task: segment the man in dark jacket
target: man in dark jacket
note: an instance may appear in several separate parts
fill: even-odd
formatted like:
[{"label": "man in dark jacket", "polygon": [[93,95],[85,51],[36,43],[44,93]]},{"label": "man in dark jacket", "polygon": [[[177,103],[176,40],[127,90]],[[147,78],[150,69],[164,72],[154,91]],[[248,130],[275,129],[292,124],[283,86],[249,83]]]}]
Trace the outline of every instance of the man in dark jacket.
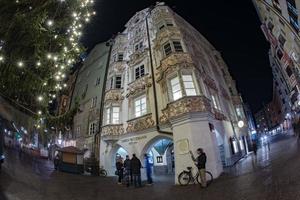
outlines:
[{"label": "man in dark jacket", "polygon": [[116,168],[118,173],[118,184],[122,184],[123,176],[123,161],[122,157],[119,157],[117,160],[116,164]]},{"label": "man in dark jacket", "polygon": [[128,155],[126,155],[126,158],[124,162],[124,166],[126,178],[126,183],[128,187],[133,181],[131,166],[131,160],[130,160]]},{"label": "man in dark jacket", "polygon": [[202,148],[198,148],[197,150],[198,158],[197,156],[196,160],[191,152],[192,156],[193,161],[194,160],[199,171],[199,175],[201,180],[201,183],[202,187],[206,187],[207,186],[206,179],[206,155],[203,150]]},{"label": "man in dark jacket", "polygon": [[137,186],[141,187],[141,166],[142,168],[141,162],[136,156],[134,153],[133,156],[131,160],[131,167],[133,178],[134,186],[137,187]]}]

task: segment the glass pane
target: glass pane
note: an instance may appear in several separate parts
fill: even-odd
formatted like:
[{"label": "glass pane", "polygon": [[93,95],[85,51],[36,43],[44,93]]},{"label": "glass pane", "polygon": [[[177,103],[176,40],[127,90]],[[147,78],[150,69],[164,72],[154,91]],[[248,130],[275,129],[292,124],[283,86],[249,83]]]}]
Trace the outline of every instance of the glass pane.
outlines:
[{"label": "glass pane", "polygon": [[172,86],[172,92],[177,92],[181,90],[179,82],[178,84]]},{"label": "glass pane", "polygon": [[194,86],[193,82],[184,82],[184,85],[185,89],[194,89]]},{"label": "glass pane", "polygon": [[183,82],[184,81],[193,81],[192,76],[193,75],[182,75]]},{"label": "glass pane", "polygon": [[141,116],[141,112],[140,111],[136,111],[135,116],[137,117]]},{"label": "glass pane", "polygon": [[164,50],[166,55],[168,55],[172,52],[170,43],[166,43],[168,44],[164,45]]},{"label": "glass pane", "polygon": [[181,91],[180,91],[173,93],[173,100],[176,100],[182,97]]},{"label": "glass pane", "polygon": [[113,112],[116,113],[116,112],[119,113],[120,108],[118,107],[113,107]]},{"label": "glass pane", "polygon": [[186,95],[188,96],[192,96],[196,95],[196,93],[195,89],[186,89]]},{"label": "glass pane", "polygon": [[141,100],[141,104],[146,104],[146,98],[144,96]]},{"label": "glass pane", "polygon": [[179,83],[179,78],[178,77],[174,77],[176,78],[171,79],[171,85],[174,85]]},{"label": "glass pane", "polygon": [[142,104],[141,107],[142,110],[146,110],[146,104]]},{"label": "glass pane", "polygon": [[175,51],[178,52],[183,52],[183,50],[180,42],[176,41],[173,42],[173,43]]}]

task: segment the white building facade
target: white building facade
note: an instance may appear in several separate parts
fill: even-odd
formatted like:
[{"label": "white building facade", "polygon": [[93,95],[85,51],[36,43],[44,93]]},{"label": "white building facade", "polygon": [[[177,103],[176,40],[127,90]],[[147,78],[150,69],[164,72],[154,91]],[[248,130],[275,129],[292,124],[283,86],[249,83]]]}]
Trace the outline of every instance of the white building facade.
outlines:
[{"label": "white building facade", "polygon": [[135,154],[142,160],[145,153],[151,154],[154,165],[154,172],[161,173],[172,173],[177,177],[180,172],[190,166],[194,166],[188,150],[195,152],[198,147],[203,148],[207,156],[207,170],[211,171],[214,177],[218,177],[223,170],[223,165],[230,165],[235,155],[241,155],[245,150],[245,138],[248,133],[241,99],[225,64],[220,55],[210,43],[196,30],[167,6],[159,2],[156,6],[139,11],[127,22],[125,30],[114,38],[106,82],[106,88],[103,103],[103,120],[101,129],[100,158],[100,163],[110,174],[114,174],[115,168],[115,157]]}]

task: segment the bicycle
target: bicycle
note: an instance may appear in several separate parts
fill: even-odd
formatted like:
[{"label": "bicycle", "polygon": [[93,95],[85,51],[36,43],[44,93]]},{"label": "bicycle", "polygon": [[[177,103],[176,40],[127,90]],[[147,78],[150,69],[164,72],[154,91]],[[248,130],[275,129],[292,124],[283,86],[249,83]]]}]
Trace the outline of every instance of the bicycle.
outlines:
[{"label": "bicycle", "polygon": [[[188,171],[185,170],[180,173],[178,177],[178,181],[180,185],[184,186],[188,185],[191,181],[195,184],[195,179],[201,186],[201,180],[198,169],[197,172],[195,176],[193,176],[192,169],[192,167],[187,167],[187,169]],[[213,181],[213,176],[211,172],[207,171],[206,172],[206,178],[207,186],[211,184]]]}]

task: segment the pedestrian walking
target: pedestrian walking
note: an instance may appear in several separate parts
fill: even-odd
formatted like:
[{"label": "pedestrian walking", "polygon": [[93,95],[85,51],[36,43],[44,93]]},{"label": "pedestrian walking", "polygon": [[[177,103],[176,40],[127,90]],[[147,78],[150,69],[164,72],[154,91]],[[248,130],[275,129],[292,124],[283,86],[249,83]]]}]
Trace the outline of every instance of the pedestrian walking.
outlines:
[{"label": "pedestrian walking", "polygon": [[257,154],[257,144],[255,140],[253,140],[252,144],[253,150],[255,157]]},{"label": "pedestrian walking", "polygon": [[151,185],[153,184],[152,175],[152,165],[149,161],[149,157],[148,154],[144,154],[145,164],[147,179],[147,185]]},{"label": "pedestrian walking", "polygon": [[139,187],[143,186],[141,184],[141,166],[142,168],[141,162],[136,156],[134,153],[131,160],[131,167],[133,178],[134,185],[135,187]]},{"label": "pedestrian walking", "polygon": [[126,184],[128,188],[130,184],[131,183],[133,182],[133,180],[131,166],[131,161],[128,155],[126,155],[126,158],[124,162],[125,176]]},{"label": "pedestrian walking", "polygon": [[118,175],[118,184],[122,184],[123,176],[123,158],[121,157],[117,159],[116,166],[117,171]]},{"label": "pedestrian walking", "polygon": [[198,169],[202,187],[207,187],[206,176],[206,162],[207,158],[205,153],[202,148],[198,148],[197,150],[197,154],[198,154],[197,158],[194,157],[192,152],[190,151],[192,158],[196,165]]},{"label": "pedestrian walking", "polygon": [[58,154],[57,154],[54,159],[54,166],[55,170],[58,170],[59,163],[59,159],[60,159]]}]

